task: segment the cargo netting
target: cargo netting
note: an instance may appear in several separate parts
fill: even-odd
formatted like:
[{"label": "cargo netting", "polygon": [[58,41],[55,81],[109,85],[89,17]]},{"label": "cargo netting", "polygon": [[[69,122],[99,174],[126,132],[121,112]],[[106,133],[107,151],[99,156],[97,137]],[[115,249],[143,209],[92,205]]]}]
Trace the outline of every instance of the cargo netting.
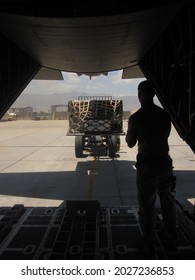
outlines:
[{"label": "cargo netting", "polygon": [[109,99],[111,100],[73,100],[69,101],[68,105],[69,121],[69,132],[72,133],[83,133],[81,132],[88,133],[122,133],[123,126],[122,122],[123,112],[123,107],[122,100],[115,100]]}]

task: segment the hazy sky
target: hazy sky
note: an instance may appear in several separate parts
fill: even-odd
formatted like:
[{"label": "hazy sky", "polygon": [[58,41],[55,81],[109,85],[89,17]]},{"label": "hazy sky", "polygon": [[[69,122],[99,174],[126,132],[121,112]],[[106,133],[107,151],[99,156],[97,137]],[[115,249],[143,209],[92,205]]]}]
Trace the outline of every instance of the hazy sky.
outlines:
[{"label": "hazy sky", "polygon": [[122,71],[112,71],[114,72],[109,72],[107,76],[102,75],[90,78],[86,75],[78,76],[77,74],[64,72],[62,73],[65,80],[59,81],[33,80],[30,83],[25,89],[22,94],[27,93],[51,94],[56,93],[68,93],[73,92],[84,93],[88,93],[92,95],[97,95],[106,94],[116,96],[137,95],[137,87],[140,81],[145,79],[121,79]]}]

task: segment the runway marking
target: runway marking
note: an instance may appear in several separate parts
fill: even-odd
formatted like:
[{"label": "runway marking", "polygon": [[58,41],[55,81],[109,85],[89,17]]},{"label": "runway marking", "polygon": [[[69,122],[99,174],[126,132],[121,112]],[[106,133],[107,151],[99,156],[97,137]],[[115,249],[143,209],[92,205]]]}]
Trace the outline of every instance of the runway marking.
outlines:
[{"label": "runway marking", "polygon": [[93,196],[94,179],[95,175],[97,175],[98,174],[96,168],[96,161],[97,159],[94,155],[93,159],[92,164],[93,162],[92,168],[90,168],[87,170],[87,174],[89,179],[88,178],[88,183],[87,198],[89,200],[91,200]]}]

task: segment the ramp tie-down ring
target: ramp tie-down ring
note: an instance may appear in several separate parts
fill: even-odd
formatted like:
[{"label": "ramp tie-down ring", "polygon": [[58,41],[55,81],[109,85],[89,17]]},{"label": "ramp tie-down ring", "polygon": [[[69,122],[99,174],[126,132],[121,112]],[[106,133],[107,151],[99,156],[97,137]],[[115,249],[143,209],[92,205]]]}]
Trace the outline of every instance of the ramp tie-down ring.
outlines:
[{"label": "ramp tie-down ring", "polygon": [[36,246],[31,244],[32,245],[29,245],[25,246],[22,252],[24,253],[22,254],[27,254],[25,255],[30,254],[34,253],[35,249],[36,251]]},{"label": "ramp tie-down ring", "polygon": [[128,251],[128,249],[126,245],[122,244],[118,244],[117,246],[116,244],[116,252],[119,254],[126,254]]},{"label": "ramp tie-down ring", "polygon": [[81,246],[77,245],[72,245],[69,250],[70,254],[74,255],[82,253],[81,252]]}]

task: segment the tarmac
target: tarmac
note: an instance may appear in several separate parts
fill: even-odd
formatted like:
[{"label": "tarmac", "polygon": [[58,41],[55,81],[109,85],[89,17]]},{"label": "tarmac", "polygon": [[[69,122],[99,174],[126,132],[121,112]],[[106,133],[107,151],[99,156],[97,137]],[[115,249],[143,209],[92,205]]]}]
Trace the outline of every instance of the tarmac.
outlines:
[{"label": "tarmac", "polygon": [[[194,182],[195,178],[194,163],[194,154],[186,143],[181,139],[173,128],[169,139],[170,153],[174,163],[174,173],[177,178],[176,197],[178,204],[177,210],[178,216],[178,239],[177,244],[171,239],[166,230],[163,222],[158,198],[156,202],[156,224],[155,255],[151,252],[143,242],[139,220],[137,200],[135,160],[138,148],[129,149],[125,141],[125,135],[121,136],[121,148],[114,159],[107,156],[96,158],[88,153],[82,158],[75,158],[75,136],[67,136],[68,128],[68,121],[61,120],[57,121],[44,120],[34,121],[18,121],[0,122],[1,135],[0,140],[0,260],[46,260],[50,259],[61,260],[84,260],[88,259],[109,260],[143,260],[147,259],[170,260],[180,259],[185,260],[195,260],[195,244],[194,207],[195,195]],[[127,121],[124,121],[124,133],[127,129]]]},{"label": "tarmac", "polygon": [[[99,200],[101,207],[107,207],[124,206],[128,205],[137,207],[137,196],[135,180],[136,176],[136,171],[134,166],[137,152],[137,146],[131,149],[127,147],[124,136],[121,136],[121,148],[114,159],[107,157],[95,158],[87,153],[85,158],[75,158],[75,151],[74,136],[67,136],[68,128],[68,121],[62,120],[54,120],[24,121],[16,120],[18,121],[0,122],[0,207],[12,207],[16,204],[22,204],[26,207],[52,207],[65,206],[68,200]],[[174,165],[174,173],[177,179],[176,190],[176,198],[188,212],[193,212],[195,200],[195,167],[194,169],[195,158],[194,154],[190,147],[181,139],[173,127],[171,133],[169,140],[170,152]],[[126,132],[127,126],[127,121],[124,121],[124,132]]]}]

